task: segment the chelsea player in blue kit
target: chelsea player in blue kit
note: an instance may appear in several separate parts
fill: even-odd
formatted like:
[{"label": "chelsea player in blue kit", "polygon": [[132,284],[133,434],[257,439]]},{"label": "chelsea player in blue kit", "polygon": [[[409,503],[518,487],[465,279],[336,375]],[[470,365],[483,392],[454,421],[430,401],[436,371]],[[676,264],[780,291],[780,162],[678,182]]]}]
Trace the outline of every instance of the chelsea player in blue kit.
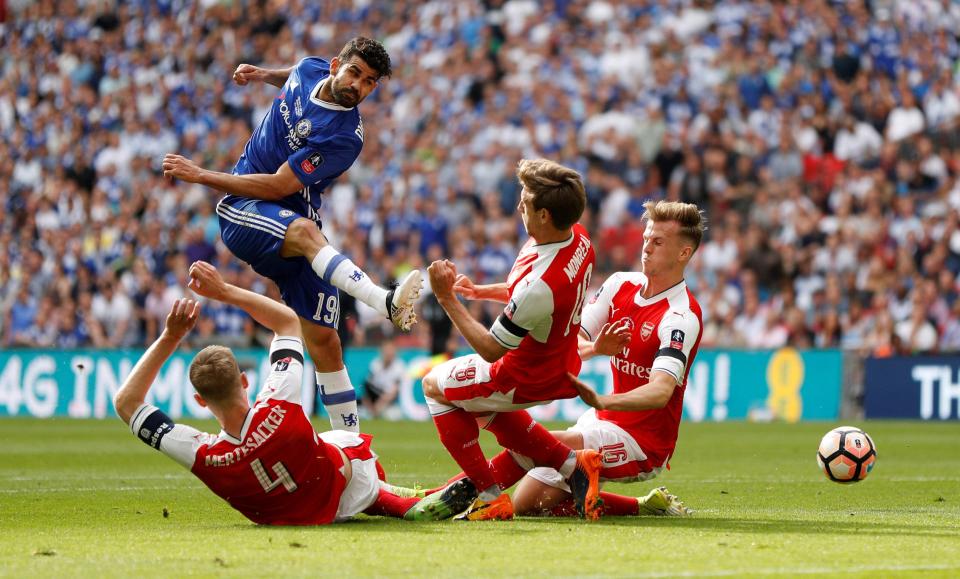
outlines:
[{"label": "chelsea player in blue kit", "polygon": [[342,348],[335,329],[339,319],[338,288],[379,311],[404,331],[417,321],[412,307],[422,288],[422,274],[418,269],[409,273],[393,291],[373,283],[353,262],[330,246],[320,230],[321,192],[354,163],[363,145],[363,123],[356,107],[378,86],[380,78],[391,74],[390,57],[378,41],[356,36],[329,62],[312,56],[287,69],[270,70],[242,63],[233,75],[236,83],[242,86],[253,80],[268,83],[282,89],[250,139],[232,174],[207,170],[179,155],[167,154],[163,161],[164,175],[213,188],[226,193],[217,206],[222,240],[233,253],[279,286],[283,300],[298,314],[308,350],[315,365],[320,397],[334,428],[359,432],[356,395],[343,363]]}]

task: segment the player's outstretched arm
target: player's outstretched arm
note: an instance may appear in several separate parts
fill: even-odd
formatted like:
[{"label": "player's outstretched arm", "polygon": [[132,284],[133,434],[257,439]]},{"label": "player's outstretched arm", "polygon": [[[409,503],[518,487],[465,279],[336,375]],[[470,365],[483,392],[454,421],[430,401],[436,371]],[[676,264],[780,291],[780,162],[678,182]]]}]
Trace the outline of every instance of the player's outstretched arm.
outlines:
[{"label": "player's outstretched arm", "polygon": [[239,65],[233,75],[233,79],[236,84],[240,86],[245,86],[252,81],[267,83],[279,88],[283,86],[292,71],[294,67],[290,67],[282,69],[267,69],[244,63]]},{"label": "player's outstretched arm", "polygon": [[179,299],[173,305],[166,319],[165,327],[161,335],[148,349],[134,367],[114,397],[114,404],[117,415],[127,424],[136,410],[144,402],[148,391],[163,365],[176,349],[181,341],[197,322],[200,306],[198,302],[188,299]]},{"label": "player's outstretched arm", "polygon": [[457,328],[474,350],[486,361],[493,362],[500,359],[508,350],[498,342],[481,323],[474,319],[455,295],[453,287],[457,275],[455,267],[451,262],[444,260],[433,262],[428,269],[431,285],[437,300],[446,312],[451,321]]},{"label": "player's outstretched arm", "polygon": [[243,309],[255,320],[278,335],[291,336],[300,336],[299,318],[294,311],[285,305],[262,295],[246,290],[225,282],[213,265],[203,261],[196,261],[189,268],[190,281],[188,287],[200,296],[230,304]]},{"label": "player's outstretched arm", "polygon": [[162,163],[164,177],[178,179],[207,186],[222,192],[255,199],[273,201],[282,199],[304,188],[304,186],[288,164],[284,162],[275,174],[257,174],[235,175],[204,169],[188,158],[174,154],[167,154]]},{"label": "player's outstretched arm", "polygon": [[651,378],[647,384],[624,393],[605,395],[599,394],[572,374],[568,373],[568,377],[583,401],[590,406],[599,410],[634,411],[657,409],[665,407],[669,401],[677,385],[676,379],[668,373],[656,370],[651,373]]},{"label": "player's outstretched arm", "polygon": [[480,285],[476,285],[469,277],[463,274],[458,274],[454,283],[453,289],[455,293],[467,299],[474,300],[485,300],[494,301],[506,304],[509,300],[509,286],[505,283]]}]

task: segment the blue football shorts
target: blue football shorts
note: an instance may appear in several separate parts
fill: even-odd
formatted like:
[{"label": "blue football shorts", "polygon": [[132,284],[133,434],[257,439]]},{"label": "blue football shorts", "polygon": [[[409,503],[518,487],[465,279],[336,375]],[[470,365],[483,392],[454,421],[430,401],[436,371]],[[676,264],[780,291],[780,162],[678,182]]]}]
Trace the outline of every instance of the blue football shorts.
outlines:
[{"label": "blue football shorts", "polygon": [[282,298],[300,317],[322,326],[336,329],[339,321],[339,293],[337,288],[326,282],[316,274],[308,260],[302,257],[284,258],[280,254],[287,228],[294,220],[303,216],[288,208],[272,202],[228,195],[219,202],[216,209],[219,219],[222,240],[234,255],[251,265],[256,272],[274,281],[280,289]]}]

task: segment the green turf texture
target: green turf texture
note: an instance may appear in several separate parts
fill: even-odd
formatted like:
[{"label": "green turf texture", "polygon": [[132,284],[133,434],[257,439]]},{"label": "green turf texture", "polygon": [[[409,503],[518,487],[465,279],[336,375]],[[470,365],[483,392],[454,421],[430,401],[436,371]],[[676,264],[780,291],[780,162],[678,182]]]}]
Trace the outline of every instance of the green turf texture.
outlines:
[{"label": "green turf texture", "polygon": [[[816,467],[815,454],[820,437],[836,424],[683,424],[673,469],[652,482],[609,486],[608,490],[637,495],[663,483],[697,512],[691,519],[609,518],[596,523],[570,519],[521,518],[511,522],[464,523],[460,522],[417,523],[362,517],[350,523],[312,528],[271,528],[254,526],[208,491],[185,470],[134,438],[119,421],[4,419],[0,425],[0,575],[14,577],[88,576],[145,577],[325,576],[330,577],[413,576],[450,577],[616,576],[621,577],[718,576],[960,576],[960,423],[861,422],[880,450],[877,466],[866,481],[849,486],[828,482]],[[436,484],[455,471],[429,423],[366,422],[391,482]],[[489,453],[494,447],[486,432],[482,441]],[[215,431],[210,422],[197,425]]]}]

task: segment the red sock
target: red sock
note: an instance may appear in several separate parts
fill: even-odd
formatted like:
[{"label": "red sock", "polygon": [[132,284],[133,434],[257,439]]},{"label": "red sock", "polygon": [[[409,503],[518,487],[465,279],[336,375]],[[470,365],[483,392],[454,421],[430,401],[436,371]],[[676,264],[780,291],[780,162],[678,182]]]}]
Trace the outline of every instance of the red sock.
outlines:
[{"label": "red sock", "polygon": [[504,490],[509,489],[526,475],[526,469],[519,465],[509,451],[502,451],[490,460],[490,465],[499,486]]},{"label": "red sock", "polygon": [[[602,516],[625,516],[638,515],[639,511],[639,504],[636,497],[631,497],[605,492],[600,492],[600,497],[602,500]],[[568,497],[552,507],[549,511],[549,516],[565,517],[578,516],[573,499]]]},{"label": "red sock", "polygon": [[[509,451],[503,451],[489,461],[490,468],[491,468],[496,481],[502,490],[507,490],[524,477],[527,471],[517,463]],[[425,494],[428,495],[441,491],[450,484],[467,476],[461,472],[448,479],[447,482],[440,486],[425,490]]]},{"label": "red sock", "polygon": [[466,478],[466,474],[461,471],[461,472],[453,476],[440,486],[424,490],[424,494],[427,496],[443,490],[448,486],[454,482],[461,479]]},{"label": "red sock", "polygon": [[605,516],[627,516],[639,514],[639,504],[636,497],[625,496],[601,491],[600,498],[602,501],[602,514]]},{"label": "red sock", "polygon": [[384,516],[402,518],[406,512],[416,504],[420,499],[416,497],[401,497],[380,489],[377,500],[369,507],[364,512],[364,514],[375,516]]},{"label": "red sock", "polygon": [[453,458],[471,480],[480,492],[496,484],[496,480],[478,442],[479,428],[473,416],[462,409],[457,408],[451,411],[433,417],[439,433],[440,440]]},{"label": "red sock", "polygon": [[571,449],[559,441],[544,427],[534,421],[525,410],[499,413],[485,428],[494,434],[500,445],[519,454],[530,458],[536,464],[540,466],[547,466],[559,470],[569,456]]}]

